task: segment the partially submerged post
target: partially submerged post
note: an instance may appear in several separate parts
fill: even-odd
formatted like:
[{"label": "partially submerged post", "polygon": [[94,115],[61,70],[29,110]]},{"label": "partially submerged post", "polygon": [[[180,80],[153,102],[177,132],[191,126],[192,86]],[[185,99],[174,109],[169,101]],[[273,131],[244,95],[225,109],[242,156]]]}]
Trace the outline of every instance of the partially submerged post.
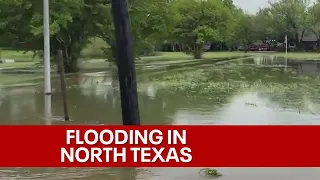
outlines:
[{"label": "partially submerged post", "polygon": [[44,87],[45,95],[51,95],[51,86],[50,61],[50,39],[49,20],[49,0],[43,0],[43,17],[44,41],[44,60],[43,58],[44,64]]},{"label": "partially submerged post", "polygon": [[44,114],[44,118],[46,122],[46,125],[50,125],[52,124],[51,121],[51,96],[49,95],[45,95],[45,99],[44,104],[45,102],[44,111],[45,111]]},{"label": "partially submerged post", "polygon": [[51,84],[50,61],[50,39],[49,20],[49,0],[43,0],[43,26],[44,32],[43,30],[44,44],[44,59],[43,57],[44,65],[44,86],[45,112],[45,119],[49,121],[47,122],[50,123],[51,113]]},{"label": "partially submerged post", "polygon": [[116,48],[117,54],[119,81],[120,86],[121,100],[122,111],[123,125],[140,125],[140,121],[138,105],[137,90],[137,86],[135,70],[134,64],[132,36],[129,24],[129,18],[127,4],[126,0],[111,0],[112,5],[113,17],[115,26],[116,44]]},{"label": "partially submerged post", "polygon": [[65,83],[64,66],[62,50],[58,50],[57,57],[58,62],[59,66],[60,78],[62,95],[63,99],[63,103],[64,115],[66,121],[70,120],[69,119],[68,109],[67,104],[66,85]]}]

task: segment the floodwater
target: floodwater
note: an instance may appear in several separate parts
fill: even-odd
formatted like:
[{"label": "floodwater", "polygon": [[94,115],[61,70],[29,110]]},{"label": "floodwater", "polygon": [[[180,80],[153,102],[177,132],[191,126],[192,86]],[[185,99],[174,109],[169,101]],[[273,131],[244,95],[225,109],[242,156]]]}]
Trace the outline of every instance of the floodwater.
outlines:
[{"label": "floodwater", "polygon": [[[142,124],[243,124],[292,124],[320,124],[320,61],[292,61],[274,57],[257,57],[252,59],[237,60],[217,63],[214,64],[208,61],[194,62],[181,65],[167,65],[161,64],[139,68],[138,73],[139,86],[138,90],[140,113]],[[69,111],[72,121],[68,122],[62,121],[62,100],[59,81],[53,80],[53,85],[54,92],[51,99],[45,101],[42,93],[43,85],[0,89],[0,124],[121,124],[121,108],[117,76],[113,68],[103,72],[85,73],[67,77]],[[124,168],[89,168],[85,169],[67,168],[58,168],[34,169],[17,168],[13,169],[0,169],[0,180],[15,179],[19,180],[30,179],[74,179],[93,180],[108,179],[121,180],[169,180],[178,179],[194,180],[211,179],[198,174],[199,168],[138,168],[134,169]],[[285,180],[311,180],[320,179],[320,169],[316,168],[218,168],[219,172],[224,175],[218,179],[225,180],[236,180],[240,179],[251,180]],[[44,107],[51,101],[51,111]],[[49,120],[43,116],[51,116]]]}]

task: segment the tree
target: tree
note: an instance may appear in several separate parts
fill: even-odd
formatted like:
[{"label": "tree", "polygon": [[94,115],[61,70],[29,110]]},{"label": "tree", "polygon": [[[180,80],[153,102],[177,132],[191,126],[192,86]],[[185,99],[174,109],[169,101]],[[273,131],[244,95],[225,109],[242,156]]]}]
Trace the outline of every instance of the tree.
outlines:
[{"label": "tree", "polygon": [[282,35],[282,39],[284,39],[284,34],[288,35],[288,38],[293,39],[298,48],[300,47],[300,43],[303,37],[304,33],[308,27],[308,8],[310,4],[310,0],[281,0],[276,2],[270,3],[270,8],[268,8],[267,13],[269,14],[268,17],[271,18],[273,30],[279,35]]},{"label": "tree", "polygon": [[251,16],[246,14],[241,11],[240,11],[236,19],[236,25],[234,31],[232,40],[233,40],[240,43],[244,48],[247,53],[248,47],[252,42],[253,40],[253,31],[252,18]]},{"label": "tree", "polygon": [[33,35],[31,34],[29,25],[33,14],[33,8],[28,1],[14,0],[0,0],[0,34],[1,42],[0,46],[3,47],[13,47],[17,48],[17,46],[27,38],[28,38]]},{"label": "tree", "polygon": [[[109,2],[104,0],[60,0],[58,1],[50,1],[50,29],[51,53],[53,58],[59,48],[63,50],[65,69],[66,72],[76,72],[80,69],[77,67],[81,51],[85,45],[89,43],[89,39],[94,36],[96,24],[105,14],[101,13],[109,4]],[[0,19],[0,32],[8,32],[12,34],[14,38],[13,39],[15,44],[28,42],[27,43],[31,44],[33,50],[41,53],[43,46],[43,9],[42,4],[35,0],[16,0],[10,1],[4,0],[0,0],[0,8],[1,12]],[[10,16],[12,18],[5,19]]]},{"label": "tree", "polygon": [[173,35],[179,43],[183,44],[183,50],[187,53],[193,55],[195,59],[201,59],[204,52],[204,45],[208,44],[214,41],[222,41],[226,39],[229,33],[232,16],[229,9],[223,5],[223,1],[213,0],[200,1],[192,0],[175,0],[173,6],[174,10],[177,14],[177,21],[174,27]]},{"label": "tree", "polygon": [[[164,0],[146,0],[142,1],[138,0],[128,0],[128,5],[132,29],[132,33],[134,38],[134,51],[136,58],[140,55],[146,54],[152,51],[152,47],[156,44],[165,40],[168,35],[171,15],[170,8],[171,2]],[[114,33],[113,20],[111,14],[111,6],[106,6],[103,11],[102,10],[103,15],[100,20],[96,25],[97,36],[105,40],[110,46],[107,50],[109,57],[115,59],[115,40]]]},{"label": "tree", "polygon": [[266,39],[273,39],[282,38],[277,36],[279,36],[278,30],[277,32],[274,27],[275,26],[272,15],[269,8],[264,8],[266,9],[261,9],[256,15],[251,17],[252,21],[252,28],[253,32],[252,37],[254,40],[259,40],[263,41]]},{"label": "tree", "polygon": [[[76,72],[79,70],[78,66],[78,62],[80,55],[82,49],[90,42],[90,38],[94,36],[94,32],[95,24],[99,19],[101,15],[100,13],[102,8],[108,5],[108,2],[101,0],[65,0],[61,1],[53,1],[50,8],[51,10],[51,22],[50,26],[51,34],[51,51],[54,55],[57,51],[59,49],[63,50],[64,61],[65,65],[65,72]],[[36,11],[33,16],[31,23],[33,35],[41,40],[43,27],[42,20],[42,15],[41,11]]]},{"label": "tree", "polygon": [[[89,43],[91,38],[97,36],[101,38],[110,45],[111,56],[114,57],[115,47],[115,43],[113,21],[111,14],[111,5],[109,0],[67,0],[53,1],[50,1],[50,31],[51,51],[53,58],[58,49],[62,49],[64,55],[66,72],[75,72],[79,70],[77,65],[81,50]],[[129,0],[129,11],[131,19],[131,24],[134,37],[134,48],[136,56],[146,52],[150,52],[155,44],[165,40],[169,30],[167,26],[170,20],[170,10],[169,6],[172,2],[165,0],[147,0],[143,1],[137,0]],[[27,42],[32,45],[32,49],[41,53],[43,46],[43,33],[42,4],[35,0],[15,0],[11,1],[5,0],[0,0],[1,9],[0,22],[0,32],[8,32],[13,36],[5,35],[11,38],[15,45],[19,42]]]},{"label": "tree", "polygon": [[317,39],[317,49],[319,53],[320,51],[320,2],[318,1],[312,5],[309,9],[309,27],[312,32],[313,32]]}]

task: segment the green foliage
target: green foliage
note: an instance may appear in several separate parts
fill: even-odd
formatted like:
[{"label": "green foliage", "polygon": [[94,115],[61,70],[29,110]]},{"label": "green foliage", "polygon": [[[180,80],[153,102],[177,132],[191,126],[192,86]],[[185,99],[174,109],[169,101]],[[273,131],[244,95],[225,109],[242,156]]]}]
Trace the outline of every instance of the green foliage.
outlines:
[{"label": "green foliage", "polygon": [[[316,35],[318,42],[320,38],[320,6],[318,1],[311,6],[309,0],[280,0],[270,3],[269,7],[262,9],[255,15],[248,15],[234,5],[232,0],[177,0],[173,1],[163,0],[128,0],[128,7],[134,44],[134,55],[137,57],[151,54],[153,47],[165,43],[174,43],[179,45],[183,51],[197,59],[201,59],[206,50],[203,48],[214,43],[226,44],[230,47],[235,47],[241,45],[245,47],[258,40],[269,44],[284,41],[285,34],[299,46],[305,31],[310,30]],[[92,54],[102,54],[107,59],[115,61],[115,36],[110,0],[50,0],[50,17],[51,49],[53,60],[57,50],[62,49],[64,53],[66,72],[74,72],[78,70],[78,60],[82,51],[91,51],[91,57],[96,57]],[[35,52],[40,57],[43,53],[43,4],[35,0],[0,0],[0,47],[7,47]],[[92,39],[98,37],[104,41],[100,47],[91,45]]]},{"label": "green foliage", "polygon": [[253,21],[253,17],[247,14],[240,10],[238,10],[237,12],[236,10],[236,15],[234,21],[235,21],[234,25],[234,29],[232,33],[228,42],[231,45],[237,45],[241,44],[245,49],[247,52],[247,47],[254,41],[253,34],[254,36]]},{"label": "green foliage", "polygon": [[[100,0],[91,1],[87,0],[64,0],[56,1],[50,0],[50,17],[51,51],[53,58],[58,49],[62,49],[64,56],[66,72],[75,72],[79,70],[77,66],[81,51],[90,41],[91,37],[95,36],[95,25],[101,18],[100,12],[102,7],[109,5],[109,2]],[[12,14],[12,18],[6,19],[1,16],[0,25],[0,31],[5,32],[10,32],[15,36],[11,39],[16,39],[15,43],[27,43],[31,44],[31,50],[39,51],[40,55],[43,48],[43,15],[42,4],[34,0],[18,0],[10,2],[6,0],[1,0],[0,3],[2,15],[6,17]]]},{"label": "green foliage", "polygon": [[[131,27],[132,32],[134,39],[134,55],[137,57],[141,55],[146,55],[152,52],[154,45],[161,43],[166,39],[168,35],[170,30],[170,26],[171,12],[169,7],[170,3],[166,0],[147,0],[143,1],[137,0],[128,0],[128,9],[130,17]],[[115,36],[113,22],[113,18],[111,12],[111,5],[105,6],[102,10],[102,17],[96,25],[95,30],[97,36],[103,39],[110,45],[105,51],[109,59],[115,59]]]},{"label": "green foliage", "polygon": [[257,31],[256,35],[260,35],[260,39],[264,39],[266,38],[271,39],[275,39],[283,42],[285,35],[288,35],[288,38],[294,40],[297,45],[301,42],[304,33],[309,27],[308,12],[308,8],[310,4],[310,0],[281,0],[270,3],[270,7],[263,9],[256,15],[255,28]]},{"label": "green foliage", "polygon": [[270,9],[266,8],[261,10],[253,17],[252,22],[253,20],[252,26],[253,26],[252,28],[254,32],[253,37],[253,39],[258,40],[263,40],[267,38],[270,39],[280,38],[276,32],[274,26],[275,28],[275,26],[272,20],[272,15],[269,10]]},{"label": "green foliage", "polygon": [[320,51],[320,2],[318,1],[312,5],[309,9],[308,23],[309,29],[313,32],[317,39],[318,43],[318,51]]},{"label": "green foliage", "polygon": [[204,51],[204,45],[212,43],[214,41],[222,41],[226,39],[228,35],[230,27],[232,16],[229,9],[220,1],[214,0],[201,1],[189,0],[178,0],[174,2],[173,9],[177,14],[174,29],[172,34],[177,42],[183,44],[185,53],[190,53],[197,59],[201,58]]}]

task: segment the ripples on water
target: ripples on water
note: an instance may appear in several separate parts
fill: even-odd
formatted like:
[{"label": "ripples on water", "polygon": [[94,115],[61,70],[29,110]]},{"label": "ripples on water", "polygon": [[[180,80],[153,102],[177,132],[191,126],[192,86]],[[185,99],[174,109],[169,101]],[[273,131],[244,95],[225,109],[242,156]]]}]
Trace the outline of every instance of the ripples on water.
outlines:
[{"label": "ripples on water", "polygon": [[[61,168],[57,169],[41,169],[37,170],[33,169],[0,170],[0,180],[27,180],[31,179],[42,180],[68,180],[72,179],[95,180],[107,179],[110,180],[194,180],[199,179],[197,180],[213,179],[209,177],[204,177],[198,174],[200,168],[166,168],[134,169],[125,170],[123,169],[102,169],[98,168],[84,169]],[[285,179],[296,180],[300,180],[304,179],[311,180],[319,180],[320,171],[319,168],[217,168],[224,175],[218,179],[225,180],[235,180],[239,179],[254,180],[268,180],[272,179],[281,180]]]},{"label": "ripples on water", "polygon": [[[256,58],[239,61],[231,61],[227,63],[214,65],[209,62],[190,63],[183,66],[176,65],[169,66],[158,64],[156,69],[139,70],[139,103],[141,118],[143,124],[270,124],[320,124],[319,67],[318,61],[288,61],[278,58]],[[72,119],[68,124],[121,124],[121,113],[118,80],[115,72],[109,71],[100,73],[91,73],[73,76],[67,80],[68,86],[68,93],[69,113]],[[111,169],[91,168],[91,169],[59,168],[35,169],[15,168],[0,170],[0,180],[49,179],[55,180],[64,179],[84,179],[88,180],[113,179],[137,180],[144,179],[156,180],[187,179],[193,180],[200,179],[209,179],[198,175],[199,168],[171,168]],[[44,101],[41,91],[43,85],[6,89],[0,89],[0,104],[1,124],[66,124],[62,119],[62,99],[59,92],[60,87],[58,81],[53,81],[54,92],[51,99]],[[264,168],[223,168],[218,170],[224,175],[220,179],[231,180],[235,179],[258,180],[281,180],[285,179],[296,180],[307,180],[320,179],[320,171],[316,168],[301,168],[297,169],[287,168],[268,169]],[[51,101],[51,112],[46,112],[44,106]],[[45,122],[43,116],[44,112],[50,114],[51,118]]]}]

